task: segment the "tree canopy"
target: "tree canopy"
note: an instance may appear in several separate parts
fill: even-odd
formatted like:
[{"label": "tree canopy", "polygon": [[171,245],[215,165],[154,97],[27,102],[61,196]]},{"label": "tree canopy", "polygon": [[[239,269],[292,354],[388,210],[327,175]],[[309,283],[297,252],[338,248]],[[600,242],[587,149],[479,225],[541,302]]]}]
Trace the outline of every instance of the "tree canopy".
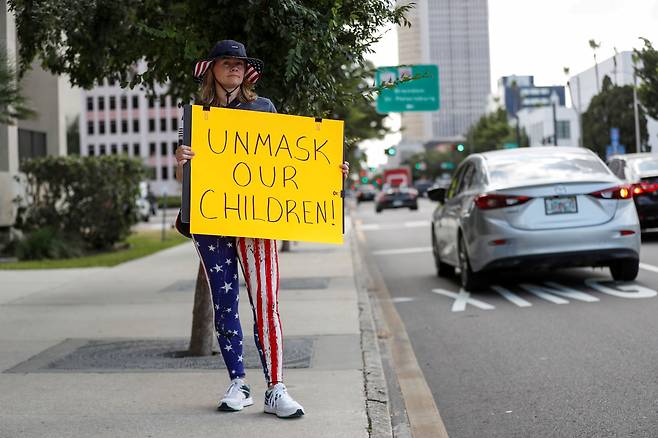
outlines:
[{"label": "tree canopy", "polygon": [[[607,75],[603,78],[601,92],[593,97],[587,110],[582,115],[583,137],[583,145],[593,150],[601,157],[606,157],[606,146],[610,144],[610,129],[614,127],[618,128],[620,133],[620,143],[626,146],[626,151],[634,151],[636,142],[633,101],[633,89],[632,85],[620,86],[615,86]],[[639,110],[640,136],[641,144],[646,144],[648,139],[647,122],[644,110],[640,106]]]},{"label": "tree canopy", "polygon": [[658,51],[654,48],[649,40],[645,38],[640,38],[644,41],[644,46],[641,50],[635,49],[633,55],[636,61],[636,72],[638,77],[641,81],[638,88],[638,97],[647,114],[652,118],[658,119]]},{"label": "tree canopy", "polygon": [[[466,147],[468,152],[482,152],[497,149],[502,149],[505,143],[516,143],[516,128],[509,124],[507,113],[502,107],[500,107],[492,112],[484,115],[474,124],[470,127],[467,133]],[[519,133],[520,135],[520,147],[528,146],[528,139],[525,130],[521,129]]]},{"label": "tree canopy", "polygon": [[[350,86],[349,72],[354,72],[351,66],[363,66],[365,54],[371,51],[371,45],[379,39],[381,26],[391,23],[408,25],[403,13],[413,5],[394,7],[390,0],[233,0],[206,0],[184,1],[152,0],[9,0],[10,9],[14,11],[20,42],[20,61],[23,71],[37,56],[45,68],[55,73],[69,75],[74,85],[89,88],[105,78],[112,78],[131,86],[142,85],[151,91],[157,83],[170,85],[169,95],[186,100],[195,93],[196,85],[192,80],[192,68],[195,61],[205,58],[217,40],[234,39],[245,43],[249,55],[264,60],[265,69],[258,88],[259,92],[273,100],[281,112],[313,116],[327,116],[339,105],[348,105],[360,98]],[[148,66],[145,71],[130,70],[141,60]]]},{"label": "tree canopy", "polygon": [[0,124],[13,124],[16,120],[28,118],[34,115],[34,111],[29,107],[26,100],[20,91],[20,87],[16,79],[16,73],[14,67],[9,61],[4,50],[0,50]]}]

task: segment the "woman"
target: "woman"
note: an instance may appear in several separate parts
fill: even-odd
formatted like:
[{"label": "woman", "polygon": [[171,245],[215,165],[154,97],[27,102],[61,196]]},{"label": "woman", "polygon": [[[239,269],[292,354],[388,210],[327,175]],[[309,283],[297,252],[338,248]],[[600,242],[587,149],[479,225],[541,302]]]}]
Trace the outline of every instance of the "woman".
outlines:
[{"label": "woman", "polygon": [[[288,394],[282,378],[282,337],[278,306],[279,277],[276,240],[194,234],[193,238],[207,277],[213,301],[215,329],[222,355],[228,370],[231,382],[224,396],[219,402],[218,409],[224,411],[238,411],[253,403],[249,386],[244,381],[245,375],[242,352],[243,337],[238,314],[238,280],[237,265],[239,261],[246,282],[254,318],[254,336],[268,386],[265,395],[264,411],[285,418],[299,417],[305,414],[304,408]],[[263,61],[247,57],[244,45],[231,39],[217,42],[207,59],[195,63],[194,78],[201,81],[200,104],[254,111],[277,112],[270,99],[257,96],[253,88],[262,71]],[[195,155],[190,147],[182,145],[176,149],[177,168],[176,179],[182,181],[182,166]],[[345,178],[350,170],[346,161],[340,166]]]}]

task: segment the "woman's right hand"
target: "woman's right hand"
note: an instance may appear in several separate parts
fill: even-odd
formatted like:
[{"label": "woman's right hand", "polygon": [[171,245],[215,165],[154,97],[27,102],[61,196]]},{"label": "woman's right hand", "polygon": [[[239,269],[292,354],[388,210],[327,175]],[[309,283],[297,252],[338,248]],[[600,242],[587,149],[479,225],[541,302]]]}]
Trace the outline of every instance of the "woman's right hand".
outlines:
[{"label": "woman's right hand", "polygon": [[191,147],[184,145],[180,145],[176,150],[175,155],[177,162],[178,166],[182,166],[188,161],[192,159],[195,154]]},{"label": "woman's right hand", "polygon": [[176,172],[175,176],[177,181],[182,182],[183,176],[183,165],[193,158],[195,154],[191,147],[184,145],[179,145],[175,152],[175,156],[177,161]]}]

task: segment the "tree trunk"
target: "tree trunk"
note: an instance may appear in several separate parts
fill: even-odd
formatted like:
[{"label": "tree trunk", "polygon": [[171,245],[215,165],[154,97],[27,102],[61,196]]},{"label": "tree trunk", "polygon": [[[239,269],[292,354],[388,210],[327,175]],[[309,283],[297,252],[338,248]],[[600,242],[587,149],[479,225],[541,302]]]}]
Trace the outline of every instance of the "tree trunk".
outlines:
[{"label": "tree trunk", "polygon": [[214,343],[214,333],[212,305],[210,291],[203,266],[200,262],[196,282],[193,310],[193,315],[191,335],[188,354],[190,356],[208,356],[212,354],[212,350]]},{"label": "tree trunk", "polygon": [[282,239],[281,244],[280,252],[289,252],[290,250],[290,241],[284,240],[283,241]]}]

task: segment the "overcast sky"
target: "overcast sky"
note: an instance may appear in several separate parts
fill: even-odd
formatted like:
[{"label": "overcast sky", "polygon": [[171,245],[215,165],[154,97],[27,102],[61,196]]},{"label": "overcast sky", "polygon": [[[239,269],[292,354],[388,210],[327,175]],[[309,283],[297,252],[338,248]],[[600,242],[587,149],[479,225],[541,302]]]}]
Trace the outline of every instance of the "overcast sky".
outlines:
[{"label": "overcast sky", "polygon": [[[495,91],[497,79],[506,75],[534,75],[536,85],[564,85],[566,81],[562,67],[570,67],[572,75],[593,66],[593,57],[588,41],[594,39],[602,44],[597,56],[600,61],[613,56],[615,46],[619,52],[641,47],[640,36],[647,37],[658,49],[658,0],[489,0],[489,29],[490,45],[491,89]],[[371,58],[378,66],[398,64],[396,31],[392,28],[385,35],[381,42],[374,48],[376,52]],[[396,136],[384,142],[369,142],[368,148],[370,152],[369,164],[375,165],[384,161],[383,149],[398,140]]]}]

